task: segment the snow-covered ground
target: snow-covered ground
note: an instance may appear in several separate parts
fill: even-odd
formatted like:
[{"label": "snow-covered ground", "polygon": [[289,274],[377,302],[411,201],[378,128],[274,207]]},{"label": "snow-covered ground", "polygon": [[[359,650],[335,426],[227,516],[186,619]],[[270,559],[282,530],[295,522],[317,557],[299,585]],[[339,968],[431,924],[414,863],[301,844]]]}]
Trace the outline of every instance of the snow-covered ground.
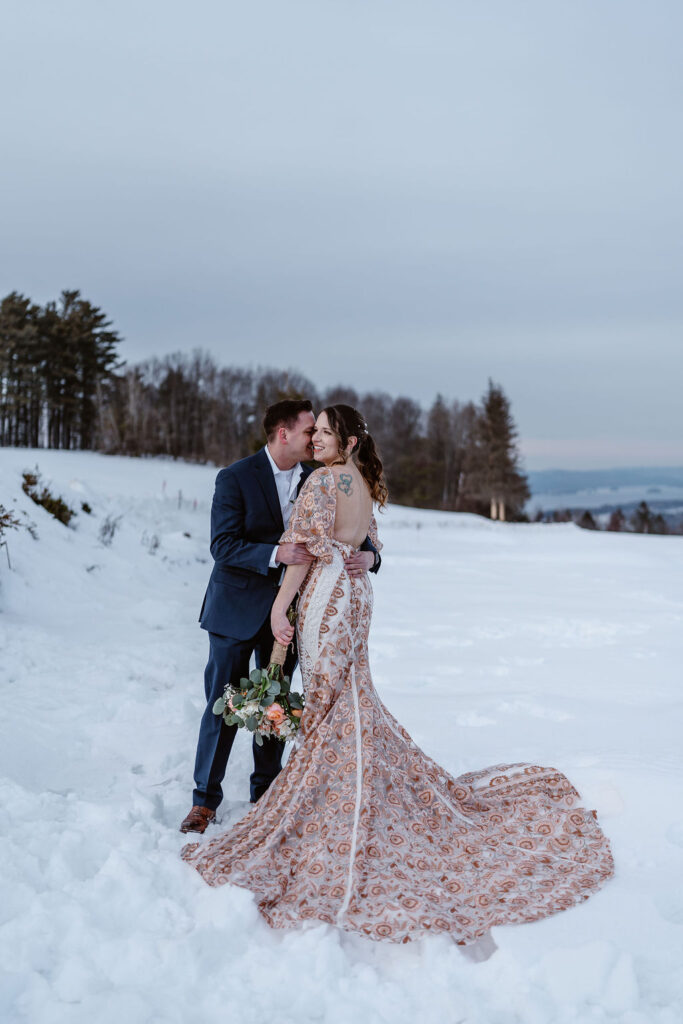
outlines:
[{"label": "snow-covered ground", "polygon": [[[382,697],[422,746],[454,775],[480,766],[522,760],[559,767],[573,781],[611,839],[617,874],[591,901],[541,922],[493,930],[499,949],[485,962],[473,963],[441,936],[406,946],[376,944],[323,927],[300,933],[269,931],[244,889],[211,889],[177,856],[184,841],[177,826],[189,807],[207,640],[196,621],[209,571],[208,517],[215,470],[191,465],[73,453],[1,449],[0,503],[26,512],[37,527],[38,541],[25,531],[8,534],[12,571],[0,549],[0,1020],[52,1024],[244,1024],[263,1021],[391,1024],[538,1024],[615,1021],[625,1024],[678,1024],[683,1018],[683,671],[683,538],[584,532],[572,525],[505,525],[470,516],[392,508],[380,520],[384,563],[376,583],[371,665]],[[66,529],[21,493],[21,471],[34,465],[69,504],[93,506]],[[250,744],[240,733],[230,765],[224,819],[246,807]],[[97,539],[107,516],[119,520],[110,546]]]}]

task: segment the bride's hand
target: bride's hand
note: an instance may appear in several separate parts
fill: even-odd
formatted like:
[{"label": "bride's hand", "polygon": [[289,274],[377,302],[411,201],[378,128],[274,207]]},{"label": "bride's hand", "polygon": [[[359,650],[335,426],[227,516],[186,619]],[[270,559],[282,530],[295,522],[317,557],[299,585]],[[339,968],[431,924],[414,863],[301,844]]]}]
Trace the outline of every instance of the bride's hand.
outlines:
[{"label": "bride's hand", "polygon": [[290,624],[285,612],[274,605],[271,612],[271,629],[274,637],[282,646],[287,646],[292,640],[294,633],[294,626]]}]

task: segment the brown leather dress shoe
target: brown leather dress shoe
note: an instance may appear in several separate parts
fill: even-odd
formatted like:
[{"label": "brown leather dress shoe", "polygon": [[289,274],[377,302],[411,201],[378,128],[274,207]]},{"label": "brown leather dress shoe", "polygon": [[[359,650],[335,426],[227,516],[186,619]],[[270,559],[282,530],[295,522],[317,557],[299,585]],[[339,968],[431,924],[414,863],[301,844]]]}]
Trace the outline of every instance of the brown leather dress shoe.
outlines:
[{"label": "brown leather dress shoe", "polygon": [[204,833],[209,823],[215,819],[215,811],[200,805],[193,805],[191,810],[181,824],[180,831],[184,833],[193,832]]}]

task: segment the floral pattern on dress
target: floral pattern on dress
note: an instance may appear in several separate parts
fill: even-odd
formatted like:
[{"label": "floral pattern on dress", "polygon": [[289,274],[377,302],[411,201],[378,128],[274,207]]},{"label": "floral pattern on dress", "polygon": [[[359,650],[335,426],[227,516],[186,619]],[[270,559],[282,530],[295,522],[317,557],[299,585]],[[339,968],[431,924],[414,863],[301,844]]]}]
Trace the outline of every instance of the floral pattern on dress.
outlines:
[{"label": "floral pattern on dress", "polygon": [[211,885],[236,884],[252,890],[262,914],[272,927],[297,928],[323,922],[379,940],[406,941],[445,932],[461,943],[471,943],[497,925],[534,921],[578,904],[596,892],[615,872],[609,842],[598,825],[595,811],[582,808],[578,792],[558,769],[524,763],[500,764],[454,777],[423,753],[380,700],[371,680],[367,643],[372,611],[372,589],[368,575],[348,577],[343,559],[354,549],[333,537],[336,495],[331,472],[323,468],[310,476],[300,494],[283,540],[303,543],[317,556],[301,588],[297,630],[306,705],[296,746],[286,766],[254,808],[223,836],[185,846],[181,854]]},{"label": "floral pattern on dress", "polygon": [[309,475],[295,503],[288,527],[279,542],[299,543],[304,544],[310,553],[327,565],[332,559],[332,539],[336,509],[336,491],[334,475],[330,469],[321,467]]}]

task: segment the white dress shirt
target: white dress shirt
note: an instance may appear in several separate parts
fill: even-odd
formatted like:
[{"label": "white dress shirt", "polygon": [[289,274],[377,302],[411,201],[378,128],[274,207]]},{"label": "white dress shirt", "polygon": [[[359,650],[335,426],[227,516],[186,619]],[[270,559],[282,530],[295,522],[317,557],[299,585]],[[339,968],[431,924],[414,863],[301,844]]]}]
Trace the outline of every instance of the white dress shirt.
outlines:
[{"label": "white dress shirt", "polygon": [[[297,463],[291,470],[280,470],[266,445],[265,449],[274,477],[285,529],[287,529],[291,515],[298,485],[303,471],[301,463]],[[276,560],[277,546],[273,550],[269,564],[271,568],[276,568],[281,564]]]}]

